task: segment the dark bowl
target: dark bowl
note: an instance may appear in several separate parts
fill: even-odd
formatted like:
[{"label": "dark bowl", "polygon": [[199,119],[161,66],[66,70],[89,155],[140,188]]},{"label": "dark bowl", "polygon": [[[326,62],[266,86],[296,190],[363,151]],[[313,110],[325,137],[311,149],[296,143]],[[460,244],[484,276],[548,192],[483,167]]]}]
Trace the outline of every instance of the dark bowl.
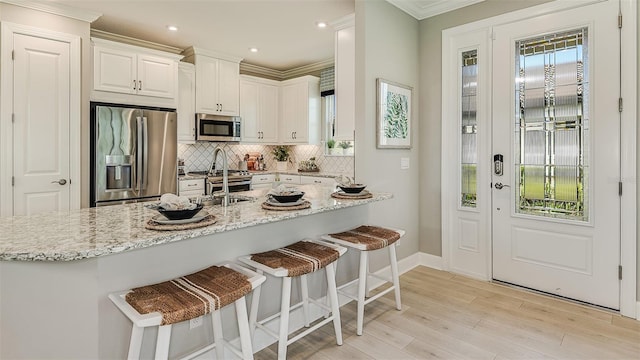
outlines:
[{"label": "dark bowl", "polygon": [[158,211],[168,219],[171,220],[178,220],[189,219],[193,217],[203,208],[203,204],[198,204],[195,209],[185,210],[167,210],[163,208],[158,208]]},{"label": "dark bowl", "polygon": [[296,191],[294,192],[287,192],[276,194],[270,194],[271,197],[277,201],[281,203],[286,203],[295,202],[299,200],[303,197],[305,193],[300,191]]},{"label": "dark bowl", "polygon": [[351,184],[346,186],[340,185],[339,184],[339,188],[346,193],[354,194],[359,193],[365,189],[366,185],[362,184]]}]

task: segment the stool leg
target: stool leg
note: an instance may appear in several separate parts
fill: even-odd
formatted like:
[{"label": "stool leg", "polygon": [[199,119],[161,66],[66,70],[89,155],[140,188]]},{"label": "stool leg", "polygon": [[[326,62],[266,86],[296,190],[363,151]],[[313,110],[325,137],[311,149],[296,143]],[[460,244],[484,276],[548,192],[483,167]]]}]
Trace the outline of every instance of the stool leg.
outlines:
[{"label": "stool leg", "polygon": [[310,326],[309,319],[309,295],[308,288],[307,275],[305,274],[300,276],[301,290],[302,300],[303,304],[302,306],[303,308],[304,324],[305,328]]},{"label": "stool leg", "polygon": [[392,277],[394,285],[395,298],[397,310],[401,310],[400,284],[399,280],[397,260],[396,253],[396,248],[395,244],[389,245],[389,254],[391,267]]},{"label": "stool leg", "polygon": [[367,279],[366,283],[365,298],[367,298],[371,297],[371,291],[370,286],[371,288],[371,284],[368,280],[371,273],[370,270],[370,262],[367,261],[367,267],[366,272],[367,276],[366,279]]},{"label": "stool leg", "polygon": [[281,303],[280,324],[279,332],[278,351],[278,359],[282,360],[286,359],[287,351],[288,331],[290,306],[291,286],[291,277],[283,277],[282,286],[282,296]]},{"label": "stool leg", "polygon": [[213,328],[214,341],[215,345],[216,358],[219,360],[224,359],[224,342],[222,324],[220,310],[216,310],[211,313],[212,324]]},{"label": "stool leg", "polygon": [[235,301],[236,316],[237,318],[243,357],[244,360],[253,360],[253,351],[248,319],[247,317],[247,313],[245,297],[241,297],[241,298]]},{"label": "stool leg", "polygon": [[358,288],[357,311],[357,335],[362,335],[363,331],[364,309],[365,295],[367,284],[368,255],[368,251],[360,251],[359,277]]},{"label": "stool leg", "polygon": [[[331,307],[331,299],[329,295],[329,292],[327,292],[327,295],[325,299],[325,303],[327,307]],[[334,265],[334,272],[337,277],[337,265],[339,260],[337,260],[333,263]],[[326,320],[331,314],[330,310],[329,312],[328,310],[324,317]]]},{"label": "stool leg", "polygon": [[[253,291],[249,318],[249,324],[250,334],[252,342],[254,341],[255,337],[255,332],[257,325],[257,316],[259,305],[261,290],[261,286],[259,286]],[[260,275],[264,275],[262,270],[256,270]]]},{"label": "stool leg", "polygon": [[136,360],[140,358],[140,354],[144,332],[144,328],[139,327],[133,324],[132,329],[129,347],[128,355],[128,359],[131,360],[136,359]]},{"label": "stool leg", "polygon": [[342,345],[343,341],[342,339],[341,322],[338,299],[337,294],[337,290],[335,278],[335,262],[326,266],[327,286],[328,284],[327,292],[327,296],[330,300],[331,306],[331,310],[333,318],[334,330],[335,332],[337,345]]},{"label": "stool leg", "polygon": [[155,355],[155,359],[168,359],[169,348],[171,332],[172,325],[164,325],[158,327],[158,333],[156,347]]}]

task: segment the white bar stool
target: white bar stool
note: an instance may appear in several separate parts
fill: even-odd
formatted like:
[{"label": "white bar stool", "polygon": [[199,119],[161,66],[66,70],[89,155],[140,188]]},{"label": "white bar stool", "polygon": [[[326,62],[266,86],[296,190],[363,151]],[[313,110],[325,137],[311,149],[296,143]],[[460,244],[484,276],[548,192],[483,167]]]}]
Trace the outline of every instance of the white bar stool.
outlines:
[{"label": "white bar stool", "polygon": [[[158,326],[158,334],[156,342],[155,359],[168,359],[172,324],[192,319],[211,313],[214,333],[214,343],[184,357],[184,359],[189,359],[216,348],[216,359],[224,359],[224,345],[242,359],[253,359],[253,353],[246,306],[245,295],[255,289],[259,289],[261,284],[266,280],[265,276],[233,263],[225,263],[218,266],[213,266],[189,275],[161,283],[110,294],[109,298],[133,323],[127,359],[139,359],[145,327]],[[241,351],[230,345],[223,337],[220,309],[233,302],[235,306],[241,344]]]},{"label": "white bar stool", "polygon": [[[280,312],[259,321],[257,319],[260,296],[260,288],[253,293],[249,320],[252,340],[257,327],[278,340],[278,360],[286,359],[287,346],[323,326],[332,320],[333,322],[337,345],[342,345],[342,335],[339,308],[335,278],[335,264],[337,259],[348,250],[335,244],[306,239],[282,248],[239,258],[242,262],[253,267],[260,274],[266,273],[274,277],[282,278],[282,295]],[[310,302],[325,310],[330,311],[330,315],[320,322],[289,339],[289,319],[290,311],[302,306],[305,323],[305,328],[310,326],[309,309]],[[330,307],[314,299],[310,299],[308,295],[307,274],[317,271],[325,267],[328,287],[327,296],[330,300]],[[293,277],[300,277],[302,302],[291,306],[291,283]],[[279,333],[273,331],[264,324],[280,318]]]},{"label": "white bar stool", "polygon": [[[360,251],[359,270],[359,278],[338,287],[340,294],[357,301],[357,335],[362,335],[363,331],[364,311],[364,306],[392,291],[395,291],[395,300],[397,310],[401,310],[401,306],[400,287],[396,251],[395,247],[399,245],[400,239],[406,232],[403,230],[368,225],[364,225],[356,228],[339,233],[320,236],[322,239],[356,250]],[[369,251],[384,249],[385,248],[389,250],[389,256],[392,278],[388,278],[374,274],[369,271]],[[369,298],[369,277],[373,277],[392,284],[392,286]],[[344,290],[345,288],[353,285],[357,282],[358,286],[357,296]],[[365,301],[365,296],[368,297]]]}]

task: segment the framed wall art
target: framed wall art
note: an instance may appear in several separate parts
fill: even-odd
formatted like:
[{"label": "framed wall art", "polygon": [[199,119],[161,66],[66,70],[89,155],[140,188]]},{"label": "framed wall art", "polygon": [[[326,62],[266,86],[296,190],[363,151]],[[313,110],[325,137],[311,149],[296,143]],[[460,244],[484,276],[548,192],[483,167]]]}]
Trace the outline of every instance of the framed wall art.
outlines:
[{"label": "framed wall art", "polygon": [[401,84],[378,78],[376,82],[377,88],[377,123],[376,127],[377,141],[377,148],[410,149],[412,144],[411,140],[412,136],[411,127],[412,114],[411,110],[412,94],[412,88]]}]

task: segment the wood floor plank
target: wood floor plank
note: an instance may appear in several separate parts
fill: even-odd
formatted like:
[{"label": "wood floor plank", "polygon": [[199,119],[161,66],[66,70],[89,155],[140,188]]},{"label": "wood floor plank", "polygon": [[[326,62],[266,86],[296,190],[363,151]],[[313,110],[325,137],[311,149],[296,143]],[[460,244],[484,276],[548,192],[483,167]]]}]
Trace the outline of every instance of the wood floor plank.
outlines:
[{"label": "wood floor plank", "polygon": [[[338,359],[489,359],[493,360],[514,359],[605,359],[640,360],[640,322],[622,317],[615,313],[499,284],[482,281],[421,266],[401,275],[402,311],[396,311],[394,295],[390,293],[366,306],[364,333],[361,337],[355,334],[356,306],[354,301],[340,308],[341,314],[344,345],[336,346],[332,324],[328,324],[312,334],[289,346],[288,360],[314,359],[319,360]],[[258,360],[277,358],[277,345],[273,344],[255,355]]]}]

